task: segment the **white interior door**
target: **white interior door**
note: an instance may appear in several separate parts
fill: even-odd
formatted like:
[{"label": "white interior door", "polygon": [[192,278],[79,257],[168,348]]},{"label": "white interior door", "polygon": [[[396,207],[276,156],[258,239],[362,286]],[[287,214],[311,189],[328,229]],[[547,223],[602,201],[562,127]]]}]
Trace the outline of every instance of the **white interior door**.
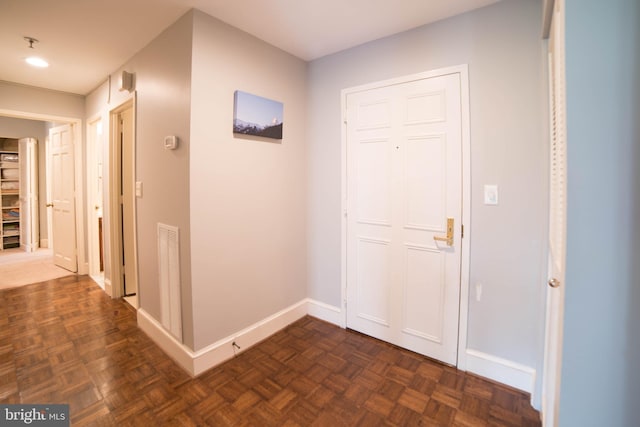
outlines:
[{"label": "white interior door", "polygon": [[75,212],[75,196],[74,173],[75,172],[73,134],[72,126],[67,124],[49,129],[50,149],[49,153],[51,172],[50,176],[51,182],[51,197],[49,204],[52,209],[52,231],[54,260],[55,264],[72,272],[77,272]]},{"label": "white interior door", "polygon": [[545,361],[543,376],[542,405],[543,423],[546,427],[558,425],[560,380],[562,345],[562,324],[564,305],[564,284],[566,243],[566,118],[564,51],[564,1],[556,0],[555,4],[549,41],[549,76],[551,149],[550,154],[550,201],[549,252],[549,286],[547,290]]},{"label": "white interior door", "polygon": [[[453,365],[457,363],[461,251],[462,168],[461,78],[459,72],[348,93],[346,97],[347,183],[347,327]],[[435,239],[447,236],[448,220],[452,221],[450,243]]]},{"label": "white interior door", "polygon": [[20,182],[20,210],[21,214],[20,239],[20,244],[23,249],[28,252],[34,252],[39,246],[39,236],[38,195],[38,155],[37,140],[33,138],[21,138],[19,142]]}]

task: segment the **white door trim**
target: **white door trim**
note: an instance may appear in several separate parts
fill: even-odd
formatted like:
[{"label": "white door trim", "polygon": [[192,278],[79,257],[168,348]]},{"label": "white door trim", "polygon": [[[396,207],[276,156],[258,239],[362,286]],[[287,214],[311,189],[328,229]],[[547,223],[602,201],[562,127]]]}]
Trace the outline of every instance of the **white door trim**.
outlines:
[{"label": "white door trim", "polygon": [[[98,192],[95,186],[98,174],[98,167],[96,163],[96,158],[98,154],[96,146],[100,137],[104,142],[104,136],[98,136],[93,133],[98,122],[104,122],[101,113],[86,120],[86,140],[87,144],[86,157],[86,170],[88,186],[87,191],[87,208],[88,234],[87,238],[88,242],[88,255],[89,273],[99,285],[104,288],[103,280],[97,278],[100,274],[99,267],[99,234],[97,229],[96,212],[95,205]],[[104,199],[101,204],[104,206]],[[99,145],[104,148],[102,144]]]},{"label": "white door trim", "polygon": [[468,308],[469,284],[470,224],[471,203],[470,152],[469,83],[467,63],[456,66],[448,67],[372,83],[344,89],[341,92],[341,110],[343,122],[341,129],[341,311],[340,326],[345,328],[347,324],[347,312],[346,308],[347,296],[347,156],[346,100],[348,94],[382,87],[451,74],[460,74],[461,93],[462,157],[462,223],[465,229],[462,241],[459,316],[458,341],[458,353],[457,368],[466,370],[466,355]]},{"label": "white door trim", "polygon": [[[85,254],[86,245],[84,232],[85,228],[84,176],[83,172],[84,150],[82,119],[78,118],[52,115],[15,110],[0,109],[0,116],[42,121],[71,124],[73,132],[74,157],[75,173],[75,198],[76,205],[75,216],[77,263],[78,274],[88,274],[88,263]],[[51,228],[49,228],[49,235],[51,235]],[[51,241],[49,241],[49,247],[51,247]]]},{"label": "white door trim", "polygon": [[[50,154],[51,148],[50,144],[51,140],[47,131],[47,135],[45,139],[45,175],[46,179],[45,184],[45,205],[52,199],[51,170]],[[53,248],[53,210],[47,207],[46,211],[47,221],[47,226],[46,247],[41,240],[41,247]]]}]

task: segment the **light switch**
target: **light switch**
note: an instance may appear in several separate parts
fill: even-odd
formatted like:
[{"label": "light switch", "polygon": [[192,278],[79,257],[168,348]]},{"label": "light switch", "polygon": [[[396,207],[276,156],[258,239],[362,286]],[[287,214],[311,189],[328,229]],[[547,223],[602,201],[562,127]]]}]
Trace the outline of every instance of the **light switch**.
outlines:
[{"label": "light switch", "polygon": [[487,205],[498,205],[498,186],[496,185],[485,185],[484,188],[484,204]]},{"label": "light switch", "polygon": [[476,299],[479,303],[481,301],[482,293],[482,283],[477,283],[476,286]]},{"label": "light switch", "polygon": [[143,185],[141,181],[137,181],[135,184],[135,193],[136,197],[141,198],[142,196]]},{"label": "light switch", "polygon": [[178,142],[178,138],[174,135],[169,135],[164,138],[164,147],[165,149],[174,150],[177,148]]}]

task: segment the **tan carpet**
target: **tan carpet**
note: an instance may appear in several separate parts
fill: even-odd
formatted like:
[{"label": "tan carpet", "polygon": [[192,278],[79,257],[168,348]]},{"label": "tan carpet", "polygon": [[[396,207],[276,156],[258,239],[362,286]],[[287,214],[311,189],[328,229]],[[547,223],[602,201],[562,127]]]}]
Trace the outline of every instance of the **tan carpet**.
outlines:
[{"label": "tan carpet", "polygon": [[29,254],[19,251],[6,251],[0,254],[0,289],[10,288],[35,283],[41,282],[74,274],[74,273],[54,265],[53,260],[53,256],[50,250],[39,250],[34,253]]}]

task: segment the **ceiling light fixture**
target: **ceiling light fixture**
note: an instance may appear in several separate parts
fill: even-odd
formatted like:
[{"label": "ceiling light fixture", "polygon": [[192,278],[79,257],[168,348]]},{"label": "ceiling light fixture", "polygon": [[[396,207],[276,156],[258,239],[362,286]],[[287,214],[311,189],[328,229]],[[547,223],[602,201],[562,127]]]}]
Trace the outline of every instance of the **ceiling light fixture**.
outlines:
[{"label": "ceiling light fixture", "polygon": [[[49,63],[45,59],[35,56],[30,56],[24,59],[29,64],[36,67],[45,68],[49,66]],[[32,37],[25,36],[24,38],[29,44],[29,49],[34,49],[34,43],[40,42],[38,40]]]},{"label": "ceiling light fixture", "polygon": [[33,57],[28,57],[24,60],[29,64],[36,67],[45,68],[49,66],[48,62],[45,60],[39,57],[31,56]]}]

